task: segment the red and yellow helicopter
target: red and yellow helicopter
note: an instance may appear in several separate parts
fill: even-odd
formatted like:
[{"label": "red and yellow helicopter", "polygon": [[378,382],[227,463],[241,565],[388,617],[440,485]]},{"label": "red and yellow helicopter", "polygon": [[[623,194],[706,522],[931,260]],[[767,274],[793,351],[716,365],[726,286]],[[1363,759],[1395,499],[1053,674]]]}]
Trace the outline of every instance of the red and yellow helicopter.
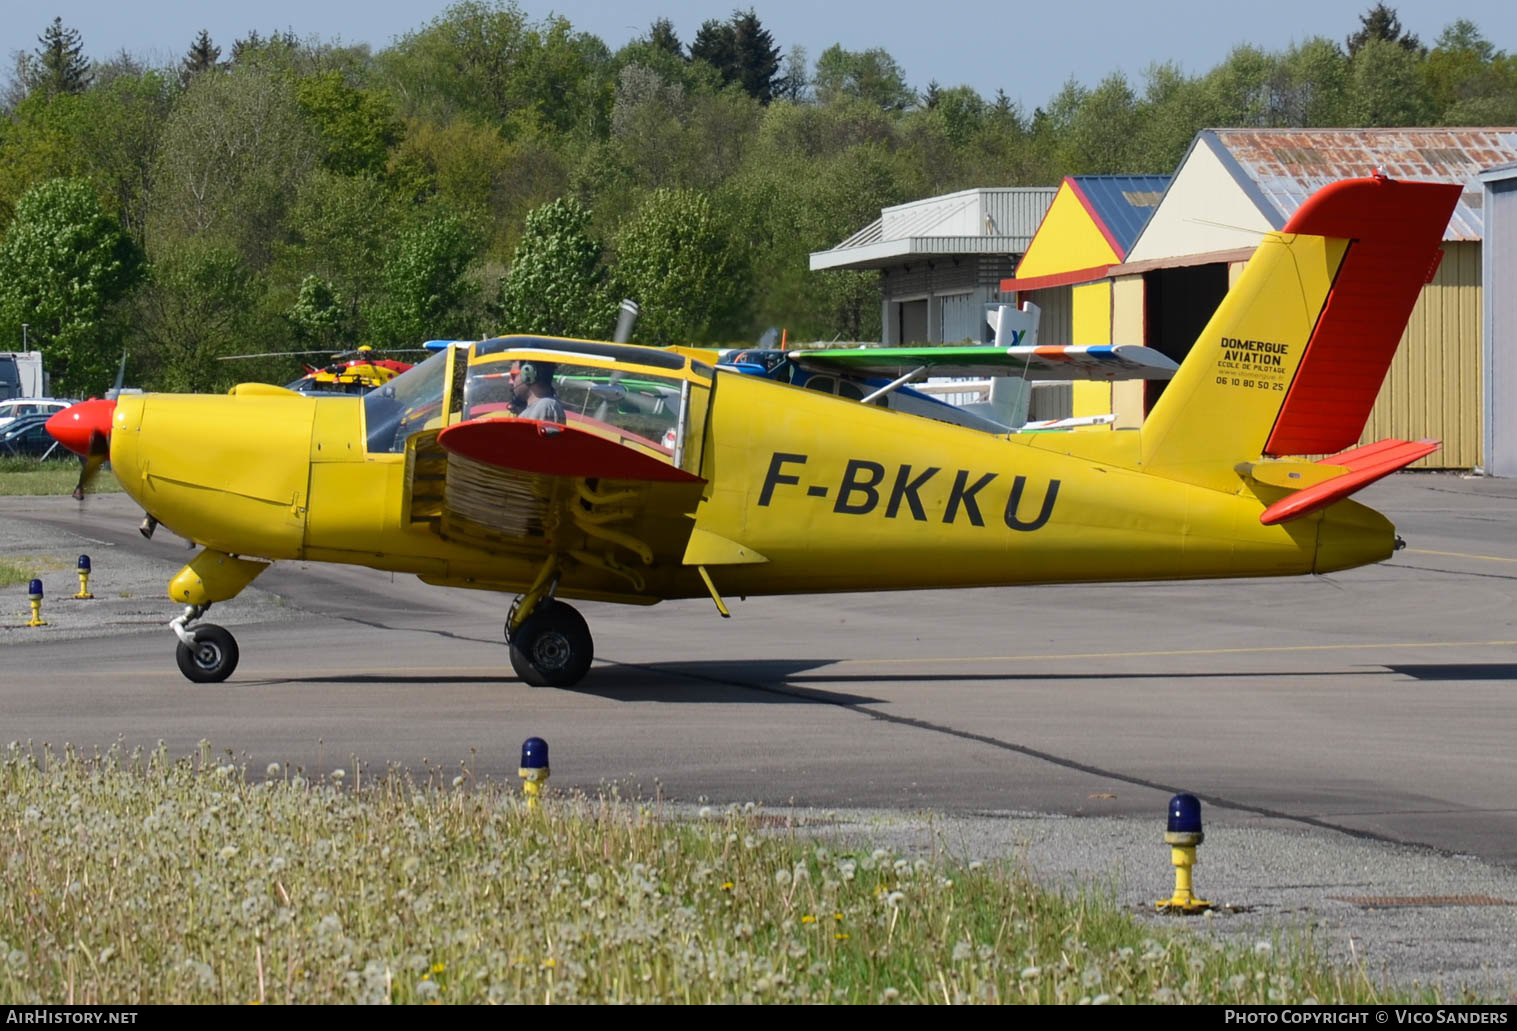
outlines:
[{"label": "red and yellow helicopter", "polygon": [[331,354],[324,351],[270,352],[224,356],[223,361],[295,357],[314,354],[327,354],[331,361],[323,367],[304,363],[305,375],[285,385],[289,389],[298,393],[319,395],[332,394],[362,395],[386,383],[412,367],[412,363],[388,358],[381,358],[370,345],[361,345],[350,351]]},{"label": "red and yellow helicopter", "polygon": [[[233,597],[276,559],[342,562],[413,574],[430,584],[516,594],[504,627],[513,669],[531,685],[572,685],[588,672],[594,654],[590,630],[567,598],[643,604],[708,594],[726,616],[723,596],[1323,573],[1386,559],[1397,543],[1391,522],[1347,496],[1438,447],[1431,440],[1355,446],[1420,288],[1428,278],[1460,187],[1374,178],[1330,184],[1307,201],[1280,232],[1268,233],[1140,429],[998,433],[717,368],[712,352],[521,336],[452,345],[363,397],[305,397],[279,387],[244,383],[227,396],[137,395],[73,406],[49,423],[55,435],[96,469],[107,455],[124,489],[155,519],[203,548],[169,584],[169,597],[187,607],[173,623],[179,667],[191,681],[223,681],[237,666],[238,645],[224,629],[200,621],[210,605]],[[525,381],[553,382],[564,422],[512,416],[512,399]],[[1318,462],[1290,456],[1337,453]]]}]

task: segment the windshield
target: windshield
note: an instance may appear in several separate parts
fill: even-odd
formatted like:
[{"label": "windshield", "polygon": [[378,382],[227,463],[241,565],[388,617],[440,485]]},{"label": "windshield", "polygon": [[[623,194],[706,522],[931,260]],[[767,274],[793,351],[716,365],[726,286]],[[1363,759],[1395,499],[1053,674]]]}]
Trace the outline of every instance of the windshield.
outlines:
[{"label": "windshield", "polygon": [[682,380],[653,374],[642,369],[620,369],[561,362],[538,361],[534,356],[523,355],[521,361],[496,360],[476,361],[469,370],[464,393],[464,420],[513,411],[513,383],[523,361],[536,367],[563,408],[570,424],[612,435],[623,441],[640,444],[670,456],[675,452],[680,425]]},{"label": "windshield", "polygon": [[403,453],[407,438],[434,420],[441,424],[448,354],[445,349],[396,377],[388,383],[367,393],[363,399],[366,416],[368,452]]}]

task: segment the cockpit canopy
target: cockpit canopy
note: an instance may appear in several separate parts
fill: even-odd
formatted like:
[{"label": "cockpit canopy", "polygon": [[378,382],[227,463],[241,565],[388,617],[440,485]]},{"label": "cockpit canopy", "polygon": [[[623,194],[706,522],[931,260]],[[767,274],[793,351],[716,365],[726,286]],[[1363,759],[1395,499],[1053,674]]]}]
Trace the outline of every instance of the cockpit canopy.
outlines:
[{"label": "cockpit canopy", "polygon": [[712,367],[681,354],[647,347],[527,336],[512,336],[449,346],[364,397],[369,452],[404,452],[407,439],[417,432],[471,419],[510,417],[521,409],[513,388],[525,364],[540,383],[549,383],[571,424],[671,458],[678,453],[684,431],[689,372],[709,380]]}]

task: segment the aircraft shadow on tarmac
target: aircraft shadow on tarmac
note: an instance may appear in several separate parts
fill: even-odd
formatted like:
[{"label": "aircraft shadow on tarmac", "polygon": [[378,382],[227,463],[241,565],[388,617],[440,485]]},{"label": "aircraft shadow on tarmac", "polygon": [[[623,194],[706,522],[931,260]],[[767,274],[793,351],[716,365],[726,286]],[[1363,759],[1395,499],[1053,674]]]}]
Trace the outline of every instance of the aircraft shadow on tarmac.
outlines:
[{"label": "aircraft shadow on tarmac", "polygon": [[[409,674],[338,673],[243,681],[247,684],[333,684],[376,687],[459,686],[475,685],[524,692],[563,690],[613,701],[678,703],[870,705],[883,703],[881,698],[811,688],[795,683],[805,671],[833,664],[835,659],[786,659],[778,660],[737,660],[650,664],[606,662],[596,666],[590,676],[571,688],[532,688],[516,680],[508,670],[496,675],[460,674]],[[835,678],[865,682],[881,678],[861,676]]]},{"label": "aircraft shadow on tarmac", "polygon": [[1517,681],[1517,663],[1468,663],[1464,664],[1406,664],[1386,665],[1386,669],[1418,680],[1435,681]]},{"label": "aircraft shadow on tarmac", "polygon": [[[726,660],[647,664],[610,664],[596,667],[590,676],[567,691],[618,701],[641,702],[755,704],[809,704],[848,706],[884,704],[884,700],[871,696],[813,689],[797,683],[805,671],[832,664],[836,659],[775,659],[767,660]],[[867,682],[878,677],[837,678]]]}]

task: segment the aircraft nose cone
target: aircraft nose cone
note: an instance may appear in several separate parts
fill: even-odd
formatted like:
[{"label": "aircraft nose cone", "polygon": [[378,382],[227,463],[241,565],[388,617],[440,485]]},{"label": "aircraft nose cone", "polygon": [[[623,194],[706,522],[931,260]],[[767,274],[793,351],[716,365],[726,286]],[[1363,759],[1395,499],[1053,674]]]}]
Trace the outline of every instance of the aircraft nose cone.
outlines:
[{"label": "aircraft nose cone", "polygon": [[71,406],[53,415],[45,424],[47,430],[52,437],[70,451],[83,457],[90,453],[90,441],[95,434],[108,441],[116,402],[111,400],[92,399]]}]

